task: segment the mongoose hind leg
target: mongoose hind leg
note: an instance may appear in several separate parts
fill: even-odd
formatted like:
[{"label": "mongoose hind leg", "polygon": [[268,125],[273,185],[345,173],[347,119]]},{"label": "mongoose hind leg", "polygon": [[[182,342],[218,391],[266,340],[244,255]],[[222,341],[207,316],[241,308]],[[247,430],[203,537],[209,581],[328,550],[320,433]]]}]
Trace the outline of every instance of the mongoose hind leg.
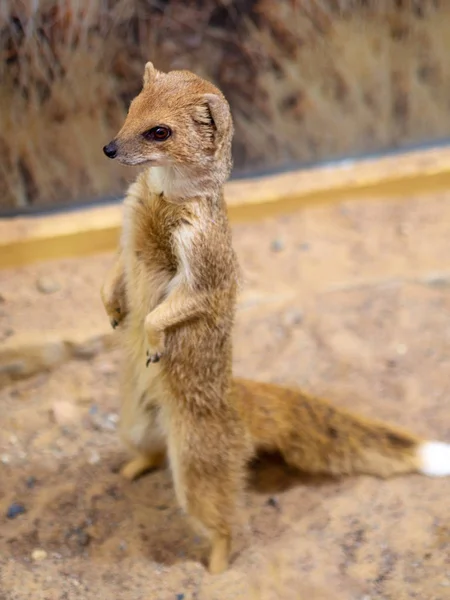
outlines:
[{"label": "mongoose hind leg", "polygon": [[208,567],[209,572],[214,575],[222,573],[228,569],[229,559],[231,548],[231,534],[217,534],[212,538],[211,545],[211,549]]},{"label": "mongoose hind leg", "polygon": [[[229,563],[233,525],[238,502],[243,491],[247,450],[247,442],[245,434],[233,419],[227,420],[228,416],[224,410],[220,424],[221,431],[217,431],[217,418],[214,414],[215,420],[194,419],[191,426],[183,424],[183,428],[171,426],[168,438],[168,453],[177,497],[181,505],[211,540],[211,548],[208,564],[209,573],[218,574],[226,570]],[[185,416],[184,423],[190,418]]]},{"label": "mongoose hind leg", "polygon": [[151,470],[160,468],[164,464],[166,456],[164,451],[147,454],[140,454],[123,466],[120,472],[123,477],[131,481],[136,479],[147,472]]},{"label": "mongoose hind leg", "polygon": [[124,400],[121,408],[120,429],[120,438],[131,451],[136,456],[121,468],[121,475],[127,479],[133,480],[150,470],[162,467],[166,459],[166,438],[160,422],[160,411],[158,405],[147,392],[139,393],[131,376],[127,377],[129,372],[125,371],[125,384],[122,390]]},{"label": "mongoose hind leg", "polygon": [[208,568],[211,574],[218,574],[223,572],[228,568],[231,545],[231,519],[235,506],[235,498],[232,481],[229,489],[210,473],[199,474],[195,477],[189,470],[197,470],[198,464],[194,468],[186,461],[182,468],[183,472],[178,474],[174,473],[174,481],[178,499],[188,514],[211,540],[211,548],[208,563]]}]

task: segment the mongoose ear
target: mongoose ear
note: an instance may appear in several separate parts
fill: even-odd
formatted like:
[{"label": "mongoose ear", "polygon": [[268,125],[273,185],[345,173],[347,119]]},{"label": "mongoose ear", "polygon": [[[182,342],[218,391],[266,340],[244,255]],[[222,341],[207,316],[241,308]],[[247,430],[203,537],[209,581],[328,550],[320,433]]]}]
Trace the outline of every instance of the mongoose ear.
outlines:
[{"label": "mongoose ear", "polygon": [[149,60],[145,65],[143,81],[144,87],[148,86],[150,84],[155,80],[157,76],[157,72],[153,64]]},{"label": "mongoose ear", "polygon": [[222,135],[230,131],[232,127],[232,120],[229,106],[225,99],[216,94],[209,93],[202,96],[208,108],[214,125],[219,134]]}]

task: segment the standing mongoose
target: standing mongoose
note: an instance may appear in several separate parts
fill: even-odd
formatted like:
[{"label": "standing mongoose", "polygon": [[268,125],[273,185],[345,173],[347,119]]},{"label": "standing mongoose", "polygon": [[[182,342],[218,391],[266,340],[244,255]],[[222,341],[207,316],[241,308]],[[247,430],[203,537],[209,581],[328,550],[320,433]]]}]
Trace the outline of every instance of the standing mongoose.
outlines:
[{"label": "standing mongoose", "polygon": [[390,426],[358,417],[295,389],[232,378],[232,335],[239,275],[222,189],[231,169],[232,119],[228,103],[217,87],[187,71],[160,72],[146,63],[142,90],[131,104],[126,121],[114,140],[104,147],[105,155],[127,165],[145,166],[129,189],[124,204],[123,230],[117,258],[102,288],[102,299],[113,326],[118,328],[125,357],[122,378],[121,437],[137,456],[121,470],[129,480],[150,469],[169,462],[179,503],[211,539],[209,570],[216,574],[227,569],[235,511],[244,485],[246,463],[259,450],[278,451],[290,465],[309,472],[340,474],[364,473],[383,477],[415,471],[437,476],[450,475],[450,444],[428,442]]}]

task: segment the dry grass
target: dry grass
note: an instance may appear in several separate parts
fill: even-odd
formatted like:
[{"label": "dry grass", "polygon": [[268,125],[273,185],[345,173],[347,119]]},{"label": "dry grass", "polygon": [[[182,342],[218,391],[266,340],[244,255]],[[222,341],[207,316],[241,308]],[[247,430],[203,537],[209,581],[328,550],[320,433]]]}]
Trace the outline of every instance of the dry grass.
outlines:
[{"label": "dry grass", "polygon": [[215,81],[230,98],[236,123],[235,159],[237,170],[272,168],[288,163],[335,157],[447,136],[450,132],[449,92],[450,6],[444,1],[359,0],[234,0],[187,2],[177,0],[4,0],[0,7],[0,153],[0,207],[45,204],[119,193],[132,172],[116,170],[102,155],[101,147],[120,126],[130,98],[139,90],[143,63],[150,57],[160,69],[189,68]]}]

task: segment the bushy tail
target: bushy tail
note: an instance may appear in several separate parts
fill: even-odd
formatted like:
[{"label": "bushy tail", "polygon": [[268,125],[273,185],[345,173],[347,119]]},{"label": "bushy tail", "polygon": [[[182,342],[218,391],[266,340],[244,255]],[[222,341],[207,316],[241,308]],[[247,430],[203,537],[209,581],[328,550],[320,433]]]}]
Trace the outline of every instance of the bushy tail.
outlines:
[{"label": "bushy tail", "polygon": [[405,431],[378,421],[366,419],[334,406],[323,400],[306,395],[299,390],[241,379],[234,379],[234,394],[239,409],[251,433],[256,450],[279,451],[287,463],[305,472],[339,475],[366,474],[382,477],[387,477],[404,473],[417,472],[430,476],[450,476],[450,444],[423,440]]}]

